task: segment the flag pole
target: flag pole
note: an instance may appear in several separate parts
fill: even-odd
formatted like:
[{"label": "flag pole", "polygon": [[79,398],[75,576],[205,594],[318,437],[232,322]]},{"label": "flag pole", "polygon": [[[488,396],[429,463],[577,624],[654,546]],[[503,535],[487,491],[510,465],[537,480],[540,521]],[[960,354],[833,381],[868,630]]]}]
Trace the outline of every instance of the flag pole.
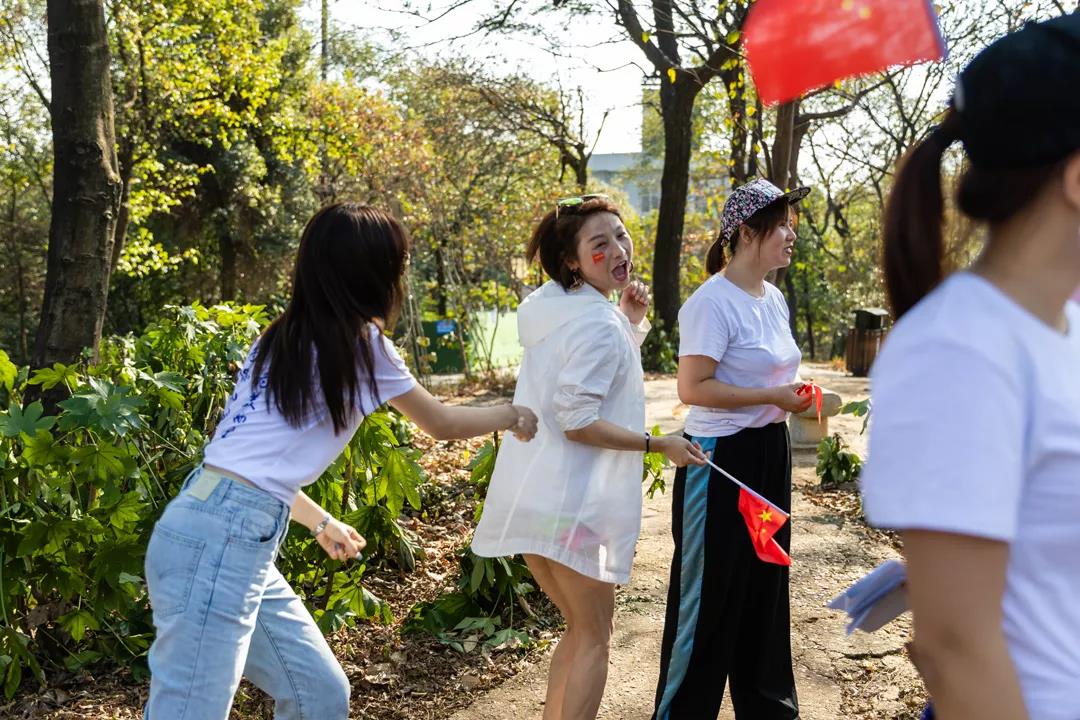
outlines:
[{"label": "flag pole", "polygon": [[752,489],[706,457],[705,460],[709,465],[748,493],[760,501],[776,509],[786,516],[789,515],[775,504]]}]

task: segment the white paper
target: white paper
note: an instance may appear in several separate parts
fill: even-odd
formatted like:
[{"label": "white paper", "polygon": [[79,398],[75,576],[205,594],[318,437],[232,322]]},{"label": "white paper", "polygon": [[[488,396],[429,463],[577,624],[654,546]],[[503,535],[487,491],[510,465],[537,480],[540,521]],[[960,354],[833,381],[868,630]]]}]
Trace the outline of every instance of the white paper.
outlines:
[{"label": "white paper", "polygon": [[906,577],[906,569],[902,562],[894,559],[880,565],[827,603],[827,607],[846,612],[851,620],[847,628],[847,635],[857,629],[872,633],[897,617],[908,609],[905,585]]}]

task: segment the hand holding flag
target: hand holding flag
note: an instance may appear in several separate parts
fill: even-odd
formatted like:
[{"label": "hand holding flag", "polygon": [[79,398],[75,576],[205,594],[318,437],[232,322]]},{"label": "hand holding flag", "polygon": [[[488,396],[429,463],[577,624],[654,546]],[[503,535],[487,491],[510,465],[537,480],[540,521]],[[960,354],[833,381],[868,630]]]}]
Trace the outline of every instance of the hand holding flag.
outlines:
[{"label": "hand holding flag", "polygon": [[811,381],[802,385],[796,390],[796,394],[800,396],[810,396],[812,399],[812,403],[816,408],[817,418],[819,425],[821,422],[821,412],[823,400],[823,389]]}]

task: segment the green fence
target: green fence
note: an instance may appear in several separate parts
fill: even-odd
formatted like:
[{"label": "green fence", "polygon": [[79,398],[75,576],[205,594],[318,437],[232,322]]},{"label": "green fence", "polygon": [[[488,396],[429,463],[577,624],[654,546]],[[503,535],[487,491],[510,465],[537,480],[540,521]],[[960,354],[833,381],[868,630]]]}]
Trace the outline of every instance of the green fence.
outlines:
[{"label": "green fence", "polygon": [[470,371],[483,371],[489,367],[497,369],[512,367],[520,363],[523,352],[518,339],[516,311],[500,312],[489,310],[478,313],[474,316],[464,354],[461,345],[461,323],[454,319],[447,319],[422,322],[423,333],[430,343],[428,350],[435,353],[435,359],[432,365],[432,374],[454,374],[464,372],[466,355],[468,359]]}]

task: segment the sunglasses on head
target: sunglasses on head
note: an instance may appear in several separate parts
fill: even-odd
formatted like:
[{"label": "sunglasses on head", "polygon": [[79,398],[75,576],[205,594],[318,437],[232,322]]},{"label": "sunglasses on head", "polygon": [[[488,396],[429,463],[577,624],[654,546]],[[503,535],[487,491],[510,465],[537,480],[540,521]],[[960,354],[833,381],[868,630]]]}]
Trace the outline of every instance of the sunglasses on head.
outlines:
[{"label": "sunglasses on head", "polygon": [[555,216],[557,219],[561,210],[570,210],[578,207],[589,200],[600,199],[608,199],[608,196],[603,194],[585,194],[585,195],[562,198],[556,201]]}]

